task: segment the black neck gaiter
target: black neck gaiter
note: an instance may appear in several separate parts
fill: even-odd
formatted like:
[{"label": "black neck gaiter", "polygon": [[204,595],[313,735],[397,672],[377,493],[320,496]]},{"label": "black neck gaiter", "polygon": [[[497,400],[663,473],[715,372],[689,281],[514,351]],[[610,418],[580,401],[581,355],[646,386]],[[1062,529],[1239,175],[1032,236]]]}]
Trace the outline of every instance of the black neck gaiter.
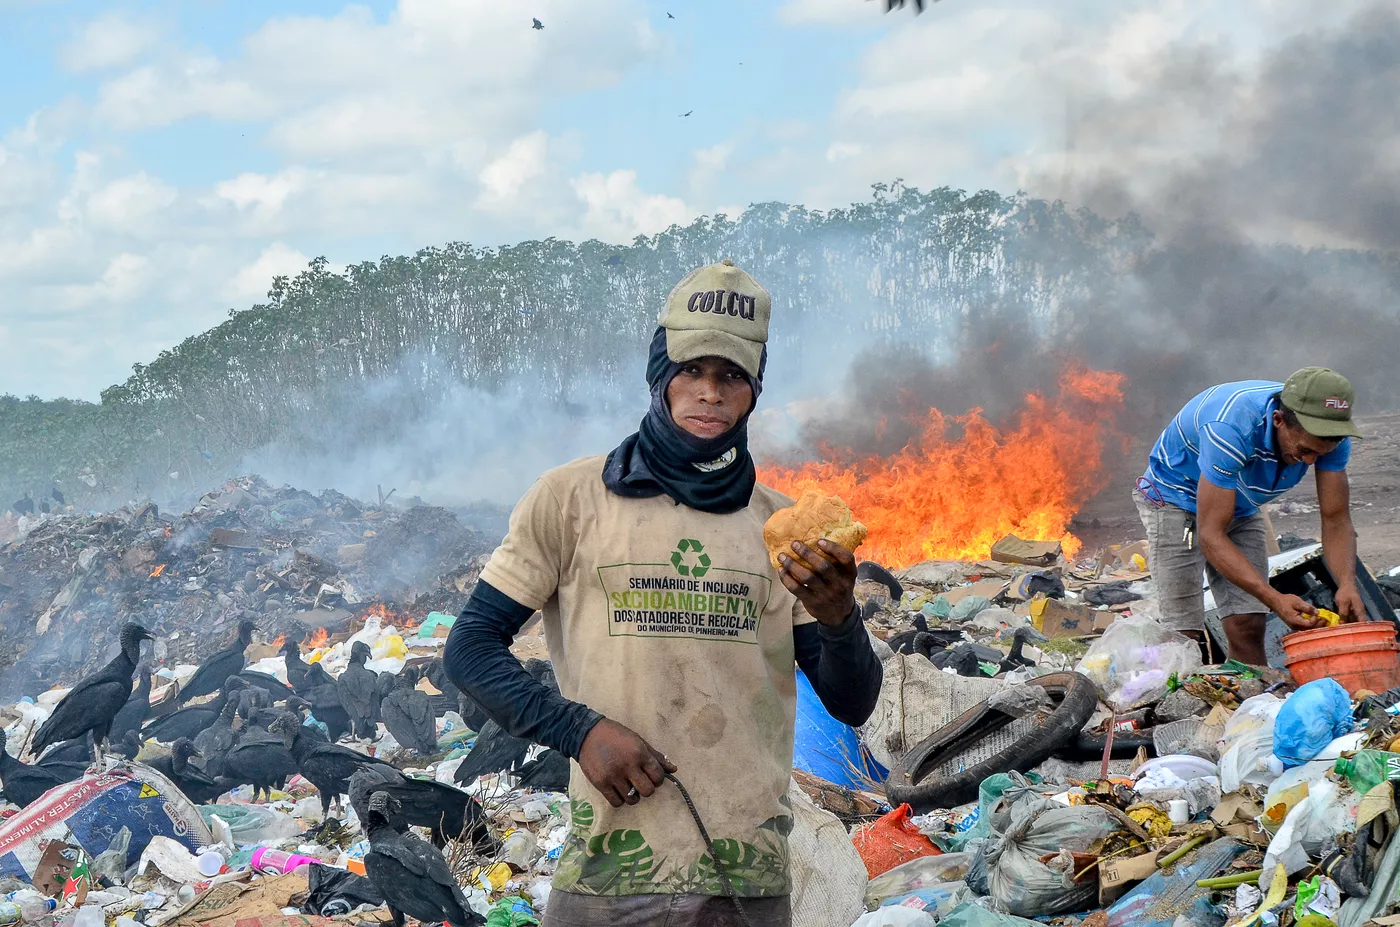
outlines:
[{"label": "black neck gaiter", "polygon": [[[639,428],[608,455],[602,476],[608,490],[622,497],[643,498],[666,495],[678,503],[709,513],[728,514],[748,506],[756,480],[755,466],[747,448],[747,415],[728,433],[715,439],[702,439],[690,434],[675,423],[666,400],[666,388],[681,368],[667,356],[664,328],[658,328],[653,338],[648,360],[647,379],[651,394],[650,407]],[[756,400],[761,390],[762,368],[758,378],[749,380]]]}]

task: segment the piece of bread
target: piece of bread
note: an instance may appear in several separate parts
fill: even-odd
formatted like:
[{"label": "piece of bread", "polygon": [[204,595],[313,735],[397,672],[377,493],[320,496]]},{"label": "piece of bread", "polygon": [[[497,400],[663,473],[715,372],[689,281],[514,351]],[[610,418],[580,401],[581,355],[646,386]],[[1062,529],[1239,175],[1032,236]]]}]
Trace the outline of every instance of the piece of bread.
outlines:
[{"label": "piece of bread", "polygon": [[818,552],[817,540],[825,538],[853,552],[864,542],[868,532],[864,525],[854,521],[851,510],[839,497],[825,494],[815,490],[807,490],[793,506],[773,513],[766,522],[763,531],[765,543],[770,554],[770,561],[775,569],[782,569],[778,554],[785,553],[811,570],[813,565],[807,563],[792,550],[792,542],[800,541]]}]

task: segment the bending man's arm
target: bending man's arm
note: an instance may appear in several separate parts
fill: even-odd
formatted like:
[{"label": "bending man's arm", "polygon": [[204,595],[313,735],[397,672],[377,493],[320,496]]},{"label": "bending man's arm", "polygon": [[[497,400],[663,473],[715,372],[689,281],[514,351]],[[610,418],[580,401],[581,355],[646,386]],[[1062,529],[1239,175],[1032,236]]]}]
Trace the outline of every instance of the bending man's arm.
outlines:
[{"label": "bending man's arm", "polygon": [[872,647],[858,608],[851,614],[843,625],[833,628],[815,622],[794,626],[793,631],[796,661],[826,709],[837,720],[854,728],[864,724],[873,712],[880,692],[883,676],[882,667]]},{"label": "bending man's arm", "polygon": [[1356,577],[1357,552],[1356,537],[1349,510],[1349,481],[1345,470],[1330,471],[1319,468],[1315,473],[1320,510],[1324,562],[1337,585],[1336,601],[1339,613],[1346,621],[1361,621],[1367,619],[1366,611],[1359,594]]},{"label": "bending man's arm", "polygon": [[473,700],[509,734],[551,747],[577,760],[585,737],[604,716],[584,705],[569,700],[533,678],[510,652],[508,647],[535,610],[518,603],[484,581],[479,581],[468,605],[452,629],[444,653],[444,667],[449,679]]}]

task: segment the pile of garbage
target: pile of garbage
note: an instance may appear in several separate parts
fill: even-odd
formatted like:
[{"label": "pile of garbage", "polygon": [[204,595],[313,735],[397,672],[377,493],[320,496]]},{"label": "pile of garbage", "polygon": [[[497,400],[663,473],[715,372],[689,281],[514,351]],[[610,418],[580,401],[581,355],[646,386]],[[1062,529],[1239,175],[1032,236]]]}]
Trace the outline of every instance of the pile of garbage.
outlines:
[{"label": "pile of garbage", "polygon": [[319,630],[342,630],[367,612],[414,625],[432,611],[456,615],[466,603],[482,564],[499,537],[472,529],[450,510],[422,505],[405,508],[365,504],[330,490],[316,495],[290,488],[273,489],[257,477],[244,477],[205,495],[187,512],[173,517],[149,503],[104,514],[43,514],[0,517],[0,697],[33,693],[56,681],[70,682],[109,659],[123,621],[136,621],[158,636],[157,660],[167,663],[194,662],[207,651],[209,634],[222,639],[243,619],[253,619],[270,640],[281,634],[300,642]]}]

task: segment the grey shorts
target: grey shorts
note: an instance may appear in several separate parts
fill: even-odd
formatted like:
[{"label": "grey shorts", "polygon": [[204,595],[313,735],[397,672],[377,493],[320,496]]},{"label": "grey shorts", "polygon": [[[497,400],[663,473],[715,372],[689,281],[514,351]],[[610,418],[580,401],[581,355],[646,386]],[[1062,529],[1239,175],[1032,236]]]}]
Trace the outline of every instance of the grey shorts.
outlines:
[{"label": "grey shorts", "polygon": [[[541,927],[743,927],[733,902],[729,898],[692,894],[666,895],[599,896],[558,891],[550,894]],[[745,912],[754,927],[791,927],[790,898],[785,897],[741,899]]]},{"label": "grey shorts", "polygon": [[[1267,613],[1269,608],[1226,579],[1205,560],[1198,539],[1193,548],[1188,549],[1183,536],[1186,524],[1195,516],[1169,503],[1160,507],[1146,500],[1139,491],[1133,490],[1133,498],[1146,530],[1149,549],[1149,567],[1157,593],[1163,624],[1175,630],[1204,630],[1203,572],[1209,583],[1218,613],[1223,617]],[[1264,518],[1256,514],[1232,520],[1228,533],[1229,538],[1245,555],[1261,576],[1268,576],[1267,533]]]}]

